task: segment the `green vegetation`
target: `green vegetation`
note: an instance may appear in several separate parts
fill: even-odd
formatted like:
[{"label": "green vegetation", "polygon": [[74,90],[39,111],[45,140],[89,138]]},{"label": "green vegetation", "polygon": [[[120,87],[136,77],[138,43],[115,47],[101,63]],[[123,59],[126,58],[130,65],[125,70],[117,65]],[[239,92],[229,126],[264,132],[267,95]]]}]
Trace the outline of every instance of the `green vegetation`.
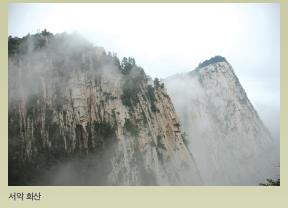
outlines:
[{"label": "green vegetation", "polygon": [[133,122],[129,119],[125,119],[124,128],[126,130],[132,134],[130,135],[137,136],[138,136],[139,132],[138,126]]},{"label": "green vegetation", "polygon": [[34,35],[27,34],[27,35],[21,38],[9,36],[8,39],[8,52],[9,56],[19,54],[23,54],[28,52],[31,51],[40,49],[46,46],[47,42],[48,39],[53,37],[53,34],[44,29],[42,32],[34,34]]},{"label": "green vegetation", "polygon": [[102,122],[98,122],[94,121],[94,128],[97,133],[97,135],[102,137],[105,138],[114,138],[115,136],[115,128],[109,123],[104,121]]},{"label": "green vegetation", "polygon": [[[79,76],[79,71],[84,71],[91,79],[89,85],[95,80],[95,83],[99,84],[104,70],[110,65],[119,70],[118,76],[121,76],[123,93],[121,97],[123,104],[132,108],[139,102],[141,86],[147,81],[146,75],[141,67],[137,66],[134,58],[125,58],[120,62],[116,54],[106,53],[103,49],[87,44],[83,40],[68,34],[56,34],[54,35],[46,30],[33,35],[29,34],[21,38],[8,36],[8,50],[10,59],[20,65],[17,58],[22,58],[24,63],[28,58],[32,67],[27,73],[23,81],[29,88],[31,82],[36,87],[35,81],[40,83],[36,85],[41,87],[40,78],[44,78],[51,94],[51,102],[45,102],[41,96],[41,88],[37,87],[33,93],[30,91],[31,96],[27,97],[26,110],[26,118],[22,118],[19,112],[16,104],[9,106],[9,110],[15,108],[14,114],[9,112],[9,185],[32,185],[34,178],[47,173],[46,171],[65,160],[70,160],[74,157],[82,157],[93,154],[100,157],[109,150],[113,151],[113,144],[117,142],[116,129],[116,122],[98,121],[90,122],[85,127],[76,123],[75,118],[69,114],[69,106],[72,105],[67,98],[67,84],[70,78],[75,75]],[[135,120],[126,119],[124,126],[127,132],[136,137],[139,133],[139,129]],[[31,154],[31,158],[27,158],[27,141],[32,142]],[[105,100],[116,99],[109,93],[104,93],[104,99],[102,104],[105,105]],[[150,100],[156,101],[153,87],[150,91]],[[61,114],[63,114],[64,129],[60,124]],[[29,126],[33,126],[33,132],[26,127],[29,119]],[[144,122],[148,122],[144,112],[143,113]],[[152,110],[157,111],[156,106],[152,104]],[[30,77],[29,72],[33,73],[33,81]],[[116,121],[116,112],[114,110],[113,115]],[[70,96],[72,96],[72,91],[70,90]],[[30,61],[29,57],[34,57]],[[34,66],[38,69],[34,71]]]},{"label": "green vegetation", "polygon": [[147,88],[147,92],[148,94],[147,93],[149,100],[150,98],[151,103],[156,101],[156,98],[154,92],[154,88],[150,85],[149,84]]},{"label": "green vegetation", "polygon": [[154,87],[156,88],[160,87],[160,82],[158,78],[155,78],[154,81]]},{"label": "green vegetation", "polygon": [[122,60],[121,65],[121,72],[124,74],[129,74],[131,72],[132,68],[136,66],[136,63],[134,58],[128,57],[129,58],[124,57]]},{"label": "green vegetation", "polygon": [[148,85],[147,90],[147,94],[149,99],[151,103],[151,108],[152,112],[160,112],[158,108],[157,108],[155,104],[156,100],[155,93],[155,89],[150,85]]},{"label": "green vegetation", "polygon": [[258,185],[265,186],[280,186],[280,179],[276,180],[270,179],[266,179],[267,183],[261,183]]},{"label": "green vegetation", "polygon": [[137,103],[138,101],[138,93],[140,90],[138,83],[131,79],[124,82],[123,86],[123,94],[121,95],[121,99],[123,104],[129,107],[133,107],[133,103]]},{"label": "green vegetation", "polygon": [[224,57],[220,56],[215,56],[208,60],[206,60],[203,62],[199,64],[197,68],[202,68],[211,64],[218,63],[216,62],[221,62],[225,61],[226,63],[226,59]]},{"label": "green vegetation", "polygon": [[21,38],[9,36],[8,39],[8,52],[9,56],[18,53],[20,44],[21,44],[22,39]]},{"label": "green vegetation", "polygon": [[133,107],[133,105],[140,101],[138,99],[138,94],[140,91],[140,86],[142,82],[146,79],[146,76],[143,69],[142,68],[137,66],[134,59],[130,57],[128,59],[124,57],[121,63],[121,71],[124,76],[122,81],[123,85],[122,83],[123,94],[121,95],[121,99],[123,104],[129,107]]},{"label": "green vegetation", "polygon": [[[109,122],[101,121],[103,122],[98,121],[94,121],[93,123],[93,127],[92,134],[90,137],[91,140],[95,140],[94,141],[96,145],[96,149],[100,149],[99,148],[103,150],[104,148],[109,146],[115,142],[116,140],[117,142],[116,130]],[[94,148],[93,147],[89,146],[90,150]],[[89,134],[88,136],[88,146],[89,144]],[[90,144],[92,143],[91,141]]]}]

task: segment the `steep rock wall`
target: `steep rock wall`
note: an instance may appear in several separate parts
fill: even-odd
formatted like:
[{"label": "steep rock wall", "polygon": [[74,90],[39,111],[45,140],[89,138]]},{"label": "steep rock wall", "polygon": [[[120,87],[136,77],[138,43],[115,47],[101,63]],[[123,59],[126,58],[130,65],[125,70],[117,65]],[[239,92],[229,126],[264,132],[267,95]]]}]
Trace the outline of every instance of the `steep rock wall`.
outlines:
[{"label": "steep rock wall", "polygon": [[277,157],[279,157],[273,146],[272,138],[253,107],[232,68],[228,62],[222,59],[213,63],[209,62],[189,73],[170,77],[165,82],[169,95],[173,102],[179,119],[190,143],[189,148],[193,153],[205,185],[257,185],[269,178],[277,177]]},{"label": "steep rock wall", "polygon": [[100,48],[91,47],[78,41],[70,41],[68,37],[55,37],[45,38],[45,46],[38,50],[26,51],[22,54],[18,54],[9,56],[9,185],[190,185],[201,184],[201,179],[191,153],[184,143],[172,103],[163,86],[157,85],[153,86],[149,85],[144,71],[131,60],[121,65],[116,56],[108,55]]}]

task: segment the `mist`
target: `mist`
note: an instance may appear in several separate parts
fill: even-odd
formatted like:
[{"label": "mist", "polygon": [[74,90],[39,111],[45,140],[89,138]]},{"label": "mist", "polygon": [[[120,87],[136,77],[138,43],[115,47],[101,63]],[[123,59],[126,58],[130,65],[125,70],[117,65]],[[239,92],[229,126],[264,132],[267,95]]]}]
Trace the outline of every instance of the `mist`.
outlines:
[{"label": "mist", "polygon": [[280,13],[279,4],[203,4],[199,3],[185,4],[61,4],[28,4],[9,4],[9,35],[21,37],[30,33],[34,33],[45,28],[54,33],[71,32],[77,32],[89,40],[95,45],[104,46],[107,51],[115,52],[120,59],[128,55],[133,55],[139,66],[143,67],[148,75],[152,77],[165,78],[175,74],[192,71],[200,62],[218,54],[224,56],[232,64],[243,86],[251,101],[275,139],[279,138],[280,80]]},{"label": "mist", "polygon": [[[165,91],[164,87],[155,80],[154,85],[148,84],[149,79],[142,68],[138,66],[132,57],[124,58],[121,62],[115,54],[108,53],[101,47],[95,46],[77,34],[71,34],[63,33],[54,35],[46,30],[19,38],[9,36],[9,107],[8,111],[9,135],[9,185],[179,185],[201,184],[201,180],[195,163],[183,142],[179,127],[175,126],[175,113],[171,102]],[[171,135],[172,128],[175,133]]]},{"label": "mist", "polygon": [[[122,76],[119,67],[120,62],[116,56],[108,55],[102,47],[97,47],[78,34],[52,34],[45,30],[39,33],[22,37],[18,43],[16,38],[9,37],[9,110],[9,184],[22,183],[32,185],[107,185],[108,170],[111,165],[111,154],[116,148],[114,143],[117,143],[116,135],[109,135],[114,138],[102,137],[105,151],[99,151],[86,155],[88,141],[76,141],[79,128],[75,130],[70,126],[64,123],[71,118],[76,123],[78,118],[63,116],[69,114],[64,109],[71,105],[65,96],[80,96],[82,92],[75,88],[75,77],[84,84],[91,80],[98,81],[102,79],[108,80],[110,85],[118,87]],[[85,110],[80,102],[74,102],[72,109],[78,109],[79,118],[84,115]],[[18,179],[17,169],[26,164],[25,169],[30,166],[30,170],[23,171],[22,179]],[[80,134],[88,137],[88,129],[80,129]],[[16,159],[20,154],[25,163],[23,165]],[[24,147],[21,138],[26,142]],[[112,61],[119,61],[118,65]],[[31,164],[26,162],[32,160]],[[23,148],[27,149],[23,153]],[[87,120],[84,124],[89,123]]]},{"label": "mist", "polygon": [[[167,80],[175,74],[188,73],[195,69],[199,63],[217,54],[225,56],[234,69],[249,99],[272,136],[277,150],[274,156],[279,155],[280,125],[280,37],[279,4],[97,4],[13,4],[9,5],[9,35],[28,38],[24,45],[19,46],[19,57],[9,53],[9,115],[16,115],[15,112],[22,112],[10,121],[15,129],[27,129],[23,135],[28,138],[31,129],[41,135],[41,144],[49,145],[47,132],[43,131],[37,132],[37,128],[42,128],[50,118],[47,114],[52,114],[51,124],[58,120],[62,126],[66,118],[74,124],[84,122],[79,134],[83,136],[82,151],[87,151],[89,130],[85,128],[94,117],[102,121],[109,121],[113,127],[117,122],[113,120],[113,109],[120,114],[115,114],[123,127],[127,117],[131,116],[131,112],[120,106],[123,96],[118,102],[115,98],[122,93],[123,83],[128,83],[125,92],[133,97],[132,101],[126,100],[126,104],[131,105],[136,99],[135,92],[145,93],[144,87],[138,88],[124,76],[121,60],[127,56],[133,56],[137,62],[133,68],[137,71],[132,77],[141,77],[145,68],[145,82],[150,83],[156,77]],[[174,99],[168,87],[168,92],[175,106],[186,106],[187,109],[176,109],[177,117],[182,117],[181,126],[191,138],[195,129],[208,129],[207,134],[218,130],[213,128],[213,120],[203,119],[189,130],[189,119],[186,114],[189,105],[194,104],[199,107],[195,97],[203,98],[203,89],[189,81],[182,81],[170,87],[189,89],[191,95],[179,92],[180,99]],[[45,177],[50,184],[56,184],[63,179],[64,184],[73,183],[74,179],[81,174],[81,158],[74,161],[63,160],[63,164],[53,165]],[[69,144],[69,140],[76,142],[76,133],[72,133],[72,127],[65,124],[66,133],[56,130],[57,134],[65,135],[59,145],[70,152],[76,147]],[[22,119],[28,113],[35,115],[41,112],[35,123],[28,119],[22,126],[13,125],[15,120]],[[40,33],[44,28],[55,34],[54,40],[49,39],[49,33],[44,40],[31,37],[30,33]],[[98,183],[98,177],[87,174],[86,179],[78,182],[81,184]],[[27,144],[28,150],[26,161],[32,155],[33,147],[35,140],[33,135]],[[108,113],[104,110],[99,112],[101,96],[108,102]],[[66,107],[79,110],[79,114],[75,116],[61,112]],[[190,145],[191,152],[201,156],[200,150]],[[215,169],[228,168],[230,164],[223,162]],[[138,121],[142,117],[138,115],[135,119],[136,126],[147,125]],[[97,156],[91,156],[89,164],[96,164]],[[71,171],[71,177],[67,177],[65,183],[63,176]],[[153,108],[157,114],[158,106],[153,104]],[[75,101],[75,106],[71,105],[72,96]],[[228,177],[224,184],[229,184],[230,179]],[[83,89],[87,83],[91,88]],[[87,112],[93,112],[90,119]],[[117,130],[117,136],[124,133]],[[158,133],[151,136],[156,139]],[[197,138],[204,135],[193,135]],[[86,72],[80,74],[79,69]],[[90,98],[82,98],[83,94]],[[199,162],[205,161],[198,157]],[[169,180],[163,179],[163,184]],[[102,84],[106,90],[102,91]],[[213,144],[209,147],[213,151]],[[98,86],[97,90],[91,89]],[[187,98],[182,102],[182,97]],[[155,120],[160,120],[156,115]]]},{"label": "mist", "polygon": [[[274,130],[271,138],[265,126],[259,127],[257,125],[261,126],[263,114],[259,113],[260,120],[256,122],[252,115],[254,110],[252,106],[247,108],[242,102],[238,103],[238,96],[246,94],[245,92],[239,89],[240,85],[236,87],[232,85],[234,77],[229,77],[229,70],[221,72],[222,65],[216,70],[216,64],[203,69],[196,69],[188,73],[184,73],[169,77],[163,80],[174,105],[182,130],[186,133],[190,151],[192,152],[199,168],[204,184],[213,185],[227,184],[250,185],[256,185],[269,178],[276,180],[280,177],[279,129],[276,122],[268,128]],[[265,116],[270,116],[270,120],[268,124],[273,122],[277,115],[270,115],[274,112],[267,112]],[[250,128],[258,129],[256,133],[250,134]],[[238,110],[234,111],[235,105]],[[257,111],[254,116],[257,118]]]}]

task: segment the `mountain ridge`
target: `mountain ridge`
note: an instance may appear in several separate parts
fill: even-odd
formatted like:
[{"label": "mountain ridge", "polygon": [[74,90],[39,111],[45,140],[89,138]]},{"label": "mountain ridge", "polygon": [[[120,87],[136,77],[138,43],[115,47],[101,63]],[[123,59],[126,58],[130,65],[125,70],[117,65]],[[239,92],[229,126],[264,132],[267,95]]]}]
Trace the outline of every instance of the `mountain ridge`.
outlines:
[{"label": "mountain ridge", "polygon": [[116,54],[106,53],[103,47],[96,47],[81,37],[67,34],[52,34],[45,30],[40,33],[19,38],[10,36],[8,40],[9,66],[9,76],[8,143],[9,185],[256,185],[275,175],[273,161],[275,154],[271,147],[272,140],[270,134],[257,113],[229,62],[223,56],[216,56],[202,62],[193,71],[169,77],[162,82],[155,78],[154,83],[145,73],[144,69],[137,65],[135,59],[123,57],[121,63]]},{"label": "mountain ridge", "polygon": [[[210,63],[185,74],[172,76],[165,80],[165,85],[175,107],[178,118],[184,130],[188,135],[188,141],[192,144],[190,148],[199,167],[201,175],[206,185],[219,185],[223,184],[232,185],[256,185],[267,178],[272,177],[276,177],[272,170],[273,162],[275,155],[265,155],[265,151],[271,151],[272,139],[270,133],[261,120],[257,112],[249,100],[247,95],[232,67],[227,60],[223,61],[213,61],[211,64],[210,59],[202,63]],[[264,159],[257,159],[261,156]],[[269,162],[265,162],[266,158]]]},{"label": "mountain ridge", "polygon": [[[148,84],[147,76],[142,68],[138,66],[133,58],[123,58],[122,62],[114,55],[107,53],[101,48],[92,46],[87,42],[72,35],[62,34],[55,35],[46,32],[22,38],[20,42],[16,42],[9,56],[9,113],[8,117],[9,129],[9,185],[189,185],[201,184],[201,179],[196,165],[187,148],[180,130],[173,106],[165,88],[156,81],[154,86]],[[13,38],[9,37],[9,43],[13,42]]]}]

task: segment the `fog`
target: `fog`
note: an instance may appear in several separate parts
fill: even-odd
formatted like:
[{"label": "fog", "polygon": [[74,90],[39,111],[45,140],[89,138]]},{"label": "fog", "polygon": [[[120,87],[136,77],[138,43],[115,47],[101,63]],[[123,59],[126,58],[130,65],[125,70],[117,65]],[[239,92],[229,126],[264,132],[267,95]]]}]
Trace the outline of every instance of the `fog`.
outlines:
[{"label": "fog", "polygon": [[[123,84],[133,79],[138,79],[135,86],[128,85],[129,92],[142,83],[146,83],[146,76],[142,69],[136,65],[132,65],[130,69],[114,55],[105,52],[103,48],[94,46],[77,34],[51,34],[45,31],[35,34],[26,36],[18,43],[14,42],[18,39],[9,38],[9,112],[8,120],[9,124],[9,185],[156,185],[160,184],[169,185],[179,185],[179,175],[181,175],[181,185],[201,184],[201,180],[194,182],[198,176],[196,165],[188,163],[185,171],[175,171],[172,167],[183,167],[183,162],[176,154],[160,150],[146,157],[146,151],[139,151],[143,147],[139,144],[142,138],[134,135],[140,128],[148,141],[156,145],[153,140],[155,136],[150,132],[159,133],[157,127],[130,123],[129,127],[125,119],[136,119],[139,123],[139,116],[132,107],[127,108],[123,106]],[[170,160],[164,163],[160,157],[154,155],[169,154]],[[153,162],[157,163],[157,169],[150,168]],[[128,57],[127,66],[135,61]],[[194,172],[188,171],[190,165],[195,167]],[[160,167],[165,174],[159,178]],[[152,156],[156,159],[150,162]],[[152,147],[147,149],[152,152]]]},{"label": "fog", "polygon": [[115,144],[111,146],[104,149],[106,150],[102,152],[102,154],[97,153],[93,153],[75,156],[71,155],[70,158],[64,159],[60,159],[49,167],[46,167],[46,169],[43,173],[39,175],[35,175],[30,185],[51,186],[91,186],[120,185],[116,183],[112,185],[107,176],[110,174],[112,164],[111,163],[111,156],[116,149]]},{"label": "fog", "polygon": [[[38,50],[39,44],[37,37],[27,36],[27,40],[23,41],[19,47],[21,49],[26,53],[9,57],[9,98],[14,99],[24,99],[34,94],[40,93],[43,88],[47,87],[46,91],[41,93],[48,93],[51,87],[53,90],[56,86],[63,89],[68,87],[64,85],[69,83],[69,78],[80,69],[85,67],[85,73],[91,76],[104,76],[109,79],[118,80],[122,77],[120,72],[110,59],[108,61],[106,52],[104,48],[95,46],[77,33],[69,34],[63,33],[59,34],[55,34],[53,38],[46,36],[45,47]],[[87,79],[89,77],[83,77],[83,79]],[[45,37],[41,37],[40,39],[45,39]]]},{"label": "fog", "polygon": [[[191,71],[196,68],[199,63],[215,55],[223,55],[233,67],[250,100],[274,138],[279,148],[280,104],[280,38],[279,4],[123,4],[15,4],[9,4],[8,35],[21,37],[46,29],[53,33],[67,32],[81,35],[74,35],[75,40],[67,40],[67,45],[59,34],[59,40],[48,47],[46,51],[33,52],[34,43],[30,42],[28,46],[30,52],[25,56],[21,69],[14,63],[9,60],[9,105],[12,100],[24,99],[43,90],[43,77],[49,76],[45,84],[56,91],[67,83],[60,81],[58,75],[63,73],[68,75],[76,69],[81,67],[81,62],[71,61],[73,56],[82,50],[90,51],[90,55],[82,57],[82,61],[91,64],[89,68],[94,69],[92,58],[93,53],[100,58],[104,48],[108,51],[115,52],[120,59],[126,56],[132,56],[137,60],[137,64],[144,68],[145,72],[152,77],[165,78],[175,74]],[[79,170],[78,163],[66,162],[64,167],[54,167],[52,175],[58,175],[60,179],[64,173]],[[101,73],[118,83],[117,72],[111,64],[103,62]],[[58,64],[65,70],[51,73],[51,69]],[[63,44],[63,50],[54,51],[58,44]],[[187,83],[187,88],[192,88],[195,93],[202,94]],[[91,46],[90,42],[98,47],[96,53]],[[56,61],[52,63],[47,62],[49,56]],[[210,125],[203,121],[201,129]],[[63,57],[62,62],[57,62],[58,57]],[[58,181],[57,177],[51,181]],[[79,36],[85,37],[89,42]]]},{"label": "fog", "polygon": [[153,77],[165,78],[176,73],[191,71],[201,62],[215,55],[222,55],[231,63],[248,95],[263,120],[275,138],[279,138],[280,86],[280,19],[279,4],[200,4],[196,3],[188,4],[57,4],[23,4],[9,4],[9,35],[18,36],[23,36],[29,33],[34,33],[45,28],[54,33],[77,31],[96,45],[105,47],[106,50],[117,53],[120,59],[125,56],[132,56],[136,59],[138,64],[144,68],[147,74]]},{"label": "fog", "polygon": [[272,178],[277,180],[280,176],[280,171],[279,138],[271,138],[269,132],[262,125],[260,120],[254,119],[258,117],[253,114],[254,109],[246,106],[246,102],[239,102],[239,96],[241,96],[241,91],[240,86],[233,86],[233,77],[229,77],[229,72],[223,73],[211,69],[206,69],[207,73],[204,77],[200,78],[199,72],[181,74],[167,78],[165,81],[165,85],[175,107],[176,113],[181,125],[181,129],[185,132],[189,144],[188,146],[194,156],[205,185],[256,185],[268,178]]},{"label": "fog", "polygon": [[[97,153],[86,154],[87,148],[88,127],[80,129],[81,138],[83,141],[77,140],[77,124],[87,110],[77,98],[81,95],[81,85],[85,85],[102,79],[110,82],[111,87],[118,88],[122,75],[118,65],[114,62],[117,58],[107,54],[103,48],[95,46],[78,34],[52,34],[42,32],[37,34],[26,36],[14,50],[11,40],[9,44],[9,91],[8,95],[9,109],[9,184],[22,185],[108,185],[107,176],[111,167],[111,156],[117,148],[115,135],[104,137],[102,146],[105,145],[105,151],[97,149]],[[72,101],[68,100],[69,96],[76,99]],[[81,122],[85,126],[89,121]],[[77,119],[76,110],[79,115]],[[28,161],[32,161],[30,165]]]}]

